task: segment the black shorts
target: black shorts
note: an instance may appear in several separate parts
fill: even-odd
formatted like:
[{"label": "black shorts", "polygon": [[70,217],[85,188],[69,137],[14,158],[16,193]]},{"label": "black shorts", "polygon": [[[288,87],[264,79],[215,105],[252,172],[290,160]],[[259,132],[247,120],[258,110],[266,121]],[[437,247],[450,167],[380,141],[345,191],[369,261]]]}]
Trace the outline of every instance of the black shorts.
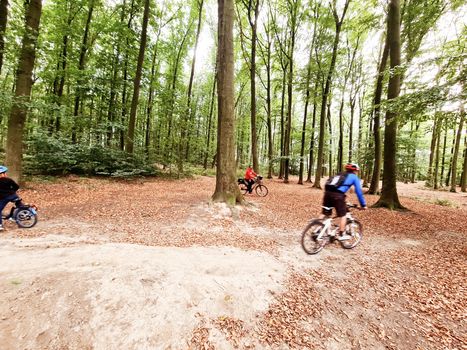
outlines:
[{"label": "black shorts", "polygon": [[[345,193],[340,192],[336,192],[326,191],[325,192],[323,200],[323,206],[328,207],[334,207],[336,211],[337,215],[337,217],[341,217],[346,215],[347,211],[346,201],[346,197]],[[327,211],[324,207],[322,213],[326,215],[330,215],[331,214],[328,209]]]}]

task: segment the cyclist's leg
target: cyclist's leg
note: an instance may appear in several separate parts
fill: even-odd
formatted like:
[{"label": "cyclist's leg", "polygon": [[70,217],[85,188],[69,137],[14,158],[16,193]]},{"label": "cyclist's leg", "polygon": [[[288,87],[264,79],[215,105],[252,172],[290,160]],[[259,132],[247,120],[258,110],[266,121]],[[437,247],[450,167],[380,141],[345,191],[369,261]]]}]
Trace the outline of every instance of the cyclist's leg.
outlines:
[{"label": "cyclist's leg", "polygon": [[[9,195],[5,197],[0,199],[0,213],[2,212],[5,207],[9,202],[18,198],[19,198],[16,193],[15,194]],[[3,229],[2,223],[3,217],[3,215],[0,215],[0,228]]]}]

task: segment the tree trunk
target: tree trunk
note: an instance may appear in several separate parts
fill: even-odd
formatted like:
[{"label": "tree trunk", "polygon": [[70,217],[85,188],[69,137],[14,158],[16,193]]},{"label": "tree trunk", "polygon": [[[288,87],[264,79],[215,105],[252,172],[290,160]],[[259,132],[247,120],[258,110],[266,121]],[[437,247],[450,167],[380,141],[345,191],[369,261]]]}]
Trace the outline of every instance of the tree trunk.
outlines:
[{"label": "tree trunk", "polygon": [[78,68],[78,75],[76,93],[74,104],[74,108],[73,117],[74,117],[72,131],[72,143],[77,143],[77,129],[79,110],[82,94],[82,90],[83,90],[81,86],[83,83],[82,75],[85,68],[85,63],[86,55],[88,48],[88,39],[90,27],[91,22],[94,8],[94,0],[90,0],[87,18],[82,42],[80,49],[79,61]]},{"label": "tree trunk", "polygon": [[218,55],[217,59],[218,71],[217,77],[218,81],[218,127],[217,150],[216,187],[212,197],[213,201],[227,203],[231,205],[243,201],[243,197],[237,185],[235,171],[235,127],[234,104],[234,58],[233,35],[233,27],[234,5],[233,0],[218,0]]},{"label": "tree trunk", "polygon": [[134,138],[136,122],[136,116],[139,97],[140,86],[146,46],[147,38],[147,30],[149,15],[150,0],[145,0],[145,4],[143,18],[142,29],[140,41],[136,72],[134,81],[134,85],[133,94],[130,112],[130,116],[126,144],[126,151],[131,154],[134,152]]},{"label": "tree trunk", "polygon": [[307,178],[306,182],[312,183],[311,179],[313,171],[314,159],[315,137],[316,118],[317,106],[317,95],[319,80],[317,75],[315,82],[313,97],[313,103],[312,122],[312,126],[310,138],[309,162],[309,164]]},{"label": "tree trunk", "polygon": [[32,72],[34,67],[36,47],[39,30],[40,19],[42,10],[42,5],[41,0],[30,0],[29,5],[26,11],[25,32],[22,41],[22,45],[16,73],[14,98],[8,122],[5,163],[9,168],[10,177],[16,181],[20,181],[22,176],[23,131],[27,116],[27,111],[31,93],[32,85]]},{"label": "tree trunk", "polygon": [[442,155],[441,166],[440,183],[442,184],[444,179],[445,161],[446,152],[447,140],[448,128],[447,123],[448,125],[448,120],[446,117],[444,129],[443,148]]},{"label": "tree trunk", "polygon": [[284,151],[285,129],[284,117],[285,101],[285,92],[287,72],[287,65],[282,65],[283,73],[282,82],[281,105],[281,114],[280,129],[281,133],[280,146],[280,162],[279,179],[283,179],[284,173],[284,167],[285,163],[284,156]]},{"label": "tree trunk", "polygon": [[189,139],[188,135],[190,127],[192,113],[191,99],[192,101],[192,93],[195,70],[196,60],[196,55],[201,28],[203,4],[204,0],[198,0],[198,21],[194,48],[191,65],[190,75],[187,94],[187,106],[186,111],[183,116],[180,128],[181,135],[178,150],[178,170],[179,174],[183,173],[183,165],[184,159],[188,157],[188,139]]},{"label": "tree trunk", "polygon": [[460,111],[460,120],[456,138],[454,151],[452,161],[451,184],[450,188],[450,192],[456,192],[457,178],[457,163],[461,138],[462,138],[463,125],[465,117],[465,112],[463,102],[461,102]]},{"label": "tree trunk", "polygon": [[379,191],[379,187],[381,172],[381,161],[382,153],[380,124],[381,126],[381,98],[383,89],[384,71],[385,71],[389,54],[389,44],[387,39],[386,39],[380,63],[378,70],[378,74],[373,102],[373,112],[374,118],[373,122],[374,150],[375,157],[372,176],[370,186],[368,193],[371,194],[377,194]]},{"label": "tree trunk", "polygon": [[8,11],[8,0],[0,0],[0,74],[1,74],[3,63],[4,52],[5,46],[5,42],[4,40],[7,23]]},{"label": "tree trunk", "polygon": [[311,63],[313,51],[313,41],[312,43],[308,64],[306,82],[305,103],[303,121],[301,140],[300,160],[299,177],[298,184],[303,184],[304,160],[305,143],[306,129],[307,116],[308,112],[308,108],[310,96],[310,88],[309,86],[311,78]]},{"label": "tree trunk", "polygon": [[[396,158],[397,122],[398,114],[391,110],[386,111],[386,120],[384,146],[384,164],[382,192],[381,196],[375,206],[378,207],[384,207],[392,209],[403,209],[398,197],[396,183],[397,177]],[[387,25],[387,35],[389,46],[390,66],[392,73],[389,80],[388,89],[388,102],[398,97],[400,92],[400,72],[393,70],[400,66],[400,5],[399,0],[390,0],[389,7]]]},{"label": "tree trunk", "polygon": [[447,173],[445,182],[445,186],[449,186],[450,182],[451,175],[452,169],[452,164],[454,151],[456,138],[456,130],[455,128],[451,131],[453,131],[452,142],[451,146],[450,155],[449,165]]},{"label": "tree trunk", "polygon": [[440,122],[440,117],[436,114],[435,114],[432,133],[432,137],[430,147],[430,151],[428,169],[426,185],[428,187],[433,187],[433,165],[435,154],[436,149],[437,135],[438,125]]},{"label": "tree trunk", "polygon": [[464,160],[462,176],[461,183],[461,190],[462,192],[466,192],[467,190],[467,134],[464,140]]},{"label": "tree trunk", "polygon": [[209,112],[208,121],[207,132],[206,147],[204,159],[204,167],[205,171],[207,169],[207,165],[210,147],[211,134],[212,114],[213,116],[214,102],[215,94],[217,78],[217,62],[216,64],[216,68],[215,68],[213,85],[211,95],[210,105]]},{"label": "tree trunk", "polygon": [[[254,171],[258,173],[260,172],[258,156],[258,148],[257,141],[258,141],[256,116],[257,112],[256,101],[256,56],[257,34],[257,25],[259,13],[259,8],[260,0],[250,0],[248,8],[248,18],[251,29],[251,46],[250,69],[250,89],[251,93],[250,97],[251,109],[250,107],[251,125],[251,146],[253,166]],[[254,7],[253,11],[254,21],[251,15],[251,8]]]},{"label": "tree trunk", "polygon": [[441,122],[439,122],[436,129],[435,130],[436,139],[435,154],[434,167],[433,182],[433,187],[434,189],[438,189],[439,185],[438,177],[439,171],[440,145],[441,127]]},{"label": "tree trunk", "polygon": [[324,144],[325,125],[327,100],[329,95],[334,71],[337,57],[339,41],[340,34],[342,25],[345,15],[347,11],[350,0],[346,0],[341,18],[339,19],[337,14],[337,10],[333,7],[333,15],[335,22],[335,27],[336,27],[332,53],[331,63],[327,75],[325,86],[323,93],[321,104],[320,121],[320,128],[318,146],[318,157],[316,173],[315,180],[313,187],[317,188],[321,188],[321,182],[323,162]]}]

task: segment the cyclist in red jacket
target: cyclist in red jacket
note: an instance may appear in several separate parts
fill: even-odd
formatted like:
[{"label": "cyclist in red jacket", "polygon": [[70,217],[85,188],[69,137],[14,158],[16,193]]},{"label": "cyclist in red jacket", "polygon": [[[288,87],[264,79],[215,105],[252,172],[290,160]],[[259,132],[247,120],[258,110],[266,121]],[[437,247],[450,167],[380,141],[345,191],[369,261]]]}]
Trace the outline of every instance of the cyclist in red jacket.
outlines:
[{"label": "cyclist in red jacket", "polygon": [[251,193],[252,191],[252,187],[255,181],[255,179],[257,176],[257,175],[251,167],[251,165],[250,164],[246,170],[244,178],[248,189],[248,193]]}]

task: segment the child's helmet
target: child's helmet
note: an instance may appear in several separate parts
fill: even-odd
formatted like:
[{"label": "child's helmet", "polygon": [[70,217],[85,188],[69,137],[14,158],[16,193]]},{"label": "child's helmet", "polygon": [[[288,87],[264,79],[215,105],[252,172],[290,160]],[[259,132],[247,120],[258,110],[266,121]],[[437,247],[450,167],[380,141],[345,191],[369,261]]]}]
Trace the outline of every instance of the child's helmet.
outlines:
[{"label": "child's helmet", "polygon": [[0,174],[4,173],[8,171],[8,168],[5,166],[0,166]]},{"label": "child's helmet", "polygon": [[354,163],[349,163],[345,165],[345,169],[351,171],[359,171],[360,169],[358,165]]}]

